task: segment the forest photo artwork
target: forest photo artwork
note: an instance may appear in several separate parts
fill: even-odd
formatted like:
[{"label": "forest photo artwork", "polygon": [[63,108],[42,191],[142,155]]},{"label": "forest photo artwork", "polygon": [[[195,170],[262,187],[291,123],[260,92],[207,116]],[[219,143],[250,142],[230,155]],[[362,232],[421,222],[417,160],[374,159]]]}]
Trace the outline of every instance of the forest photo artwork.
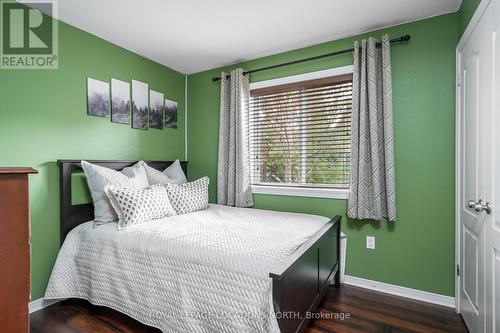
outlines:
[{"label": "forest photo artwork", "polygon": [[154,90],[150,90],[148,84],[134,79],[128,82],[113,78],[111,78],[111,83],[91,78],[87,78],[87,114],[96,117],[110,118],[113,123],[130,125],[132,128],[146,130],[150,128],[159,129],[169,128],[173,129],[177,129],[177,121],[178,103],[165,98],[165,93]]}]

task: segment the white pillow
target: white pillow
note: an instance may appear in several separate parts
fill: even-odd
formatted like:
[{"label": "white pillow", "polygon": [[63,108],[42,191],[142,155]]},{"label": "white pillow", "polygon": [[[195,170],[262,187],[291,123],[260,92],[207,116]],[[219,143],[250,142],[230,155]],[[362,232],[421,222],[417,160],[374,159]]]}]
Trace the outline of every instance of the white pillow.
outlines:
[{"label": "white pillow", "polygon": [[144,188],[149,187],[149,183],[146,172],[146,171],[141,160],[140,162],[138,162],[132,166],[124,168],[121,172],[125,175],[133,179],[135,186],[135,188]]},{"label": "white pillow", "polygon": [[167,184],[171,183],[176,184],[180,184],[187,183],[187,180],[178,158],[175,162],[168,167],[162,172],[151,167],[146,163],[142,160],[141,162],[146,172],[148,179],[150,185],[161,184]]},{"label": "white pillow", "polygon": [[165,187],[159,185],[148,188],[140,189],[134,189],[112,186],[106,186],[105,191],[119,218],[118,225],[118,229],[122,230],[131,225],[165,217],[175,215],[176,213],[169,200],[169,196]]},{"label": "white pillow", "polygon": [[118,220],[118,216],[111,205],[108,198],[105,193],[104,188],[109,185],[132,188],[136,188],[138,181],[132,177],[129,177],[120,172],[108,168],[95,165],[82,160],[81,164],[86,177],[87,182],[94,205],[94,220],[97,222],[106,223]]},{"label": "white pillow", "polygon": [[178,214],[183,214],[205,209],[208,207],[208,195],[209,177],[204,177],[192,182],[183,184],[165,184],[172,205]]}]

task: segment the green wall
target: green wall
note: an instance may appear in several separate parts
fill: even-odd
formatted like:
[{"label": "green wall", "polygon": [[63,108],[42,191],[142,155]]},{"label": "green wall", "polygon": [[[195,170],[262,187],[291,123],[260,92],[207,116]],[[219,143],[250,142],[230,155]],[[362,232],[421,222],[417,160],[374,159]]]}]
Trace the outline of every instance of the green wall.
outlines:
[{"label": "green wall", "polygon": [[[379,36],[386,32],[394,37],[410,33],[413,39],[406,45],[393,45],[392,51],[394,123],[398,220],[395,224],[382,222],[362,222],[343,219],[343,229],[348,237],[347,262],[346,266],[347,274],[450,296],[454,294],[454,84],[455,50],[458,39],[458,15],[453,13],[391,28],[246,62],[238,65],[247,70],[352,47],[353,41],[370,35]],[[212,179],[210,191],[211,201],[215,200],[218,133],[219,95],[219,83],[212,82],[211,77],[220,75],[221,68],[188,76],[188,141],[189,175],[191,179],[207,175]],[[268,209],[319,214],[329,216],[340,214],[345,216],[346,200],[338,200],[265,195],[254,195],[256,207]],[[351,64],[353,56],[347,55],[254,74],[250,77],[252,82]],[[376,237],[376,250],[365,249],[365,239],[368,234]]]},{"label": "green wall", "polygon": [[[32,230],[32,299],[42,298],[54,262],[59,249],[59,191],[58,168],[55,161],[62,158],[89,159],[184,159],[184,75],[172,70],[68,25],[59,23],[59,70],[0,70],[0,166],[32,166],[41,173],[30,177],[31,224]],[[127,81],[135,79],[148,83],[150,88],[164,93],[165,97],[179,102],[179,129],[150,130],[146,131],[133,129],[126,125],[111,123],[109,119],[86,116],[86,77],[109,81],[111,77]]]},{"label": "green wall", "polygon": [[482,0],[463,0],[461,7],[458,13],[459,19],[459,36],[462,36],[467,26],[475,12],[481,1]]}]

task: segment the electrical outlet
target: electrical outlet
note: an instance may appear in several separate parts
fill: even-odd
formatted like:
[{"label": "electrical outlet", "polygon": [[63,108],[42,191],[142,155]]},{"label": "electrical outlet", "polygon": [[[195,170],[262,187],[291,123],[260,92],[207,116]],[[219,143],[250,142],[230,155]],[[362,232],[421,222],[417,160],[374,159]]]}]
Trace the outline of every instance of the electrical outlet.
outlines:
[{"label": "electrical outlet", "polygon": [[375,249],[375,237],[373,236],[367,236],[366,239],[366,248],[369,249]]}]

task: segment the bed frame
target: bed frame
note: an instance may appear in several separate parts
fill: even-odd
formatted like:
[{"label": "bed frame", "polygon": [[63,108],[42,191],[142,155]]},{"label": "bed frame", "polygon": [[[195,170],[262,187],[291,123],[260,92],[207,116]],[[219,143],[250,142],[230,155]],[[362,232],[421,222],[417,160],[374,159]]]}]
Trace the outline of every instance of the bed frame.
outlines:
[{"label": "bed frame", "polygon": [[[313,313],[325,295],[333,280],[336,287],[340,287],[340,236],[341,216],[335,216],[331,220],[279,266],[272,270],[268,276],[272,278],[273,298],[274,307],[277,317],[279,326],[282,333],[298,333],[304,331]],[[72,173],[82,172],[81,160],[57,160],[60,168],[60,178],[61,244],[69,232],[78,225],[94,219],[94,208],[92,203],[78,204],[72,204]],[[116,170],[121,170],[136,163],[138,161],[98,160],[87,160],[91,163]],[[175,161],[145,161],[148,165],[159,170],[163,170]],[[181,161],[182,168],[187,175],[187,161]]]}]

